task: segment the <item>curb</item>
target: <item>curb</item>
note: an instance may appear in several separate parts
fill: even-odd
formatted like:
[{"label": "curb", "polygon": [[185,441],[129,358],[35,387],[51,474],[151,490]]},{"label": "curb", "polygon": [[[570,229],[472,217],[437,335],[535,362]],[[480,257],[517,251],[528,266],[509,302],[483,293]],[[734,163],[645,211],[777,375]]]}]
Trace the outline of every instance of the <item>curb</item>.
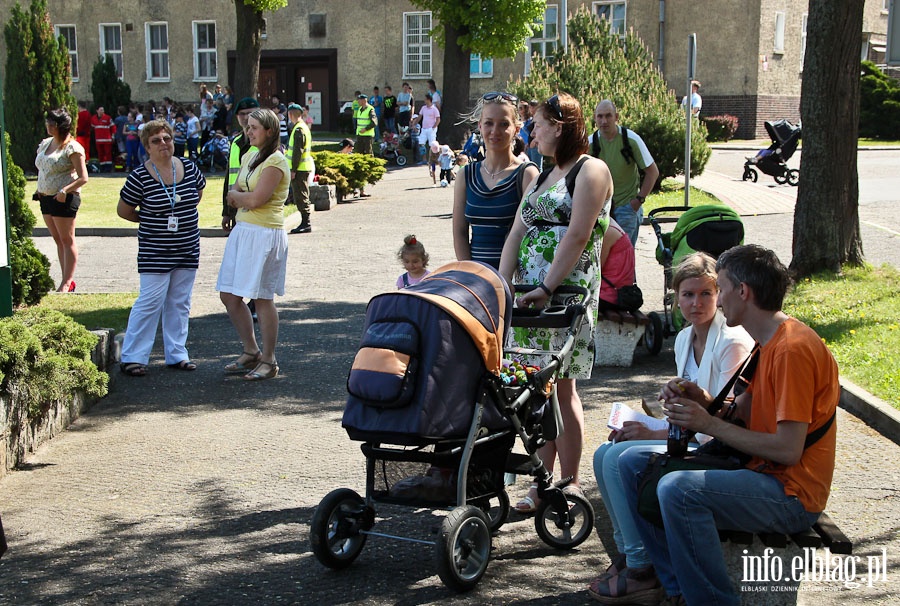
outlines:
[{"label": "curb", "polygon": [[848,379],[840,378],[841,388],[840,406],[860,419],[870,427],[900,446],[900,412],[885,401],[871,394]]}]

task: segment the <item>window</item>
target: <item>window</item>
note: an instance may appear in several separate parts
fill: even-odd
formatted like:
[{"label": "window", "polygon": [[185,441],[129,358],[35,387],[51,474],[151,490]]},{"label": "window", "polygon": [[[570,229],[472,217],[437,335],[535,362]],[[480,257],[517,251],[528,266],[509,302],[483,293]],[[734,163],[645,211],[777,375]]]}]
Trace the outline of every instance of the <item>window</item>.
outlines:
[{"label": "window", "polygon": [[207,22],[195,21],[193,25],[194,59],[194,80],[215,82],[217,78],[217,58],[216,35],[216,26],[214,21]]},{"label": "window", "polygon": [[470,77],[475,78],[479,78],[492,77],[493,73],[493,60],[490,58],[483,58],[478,54],[470,54]]},{"label": "window", "polygon": [[558,27],[558,6],[548,4],[545,11],[543,20],[536,23],[534,27],[534,33],[530,40],[529,51],[529,56],[537,55],[544,58],[552,58],[556,53],[559,38]]},{"label": "window", "polygon": [[593,10],[595,15],[599,18],[608,20],[610,25],[610,32],[624,38],[626,31],[626,0],[604,0],[593,3]]},{"label": "window", "polygon": [[404,19],[403,33],[404,47],[403,68],[404,78],[427,77],[431,75],[432,50],[431,34],[432,22],[432,12],[410,12],[403,15]]},{"label": "window", "polygon": [[147,80],[169,80],[169,64],[168,41],[167,26],[166,22],[158,23],[149,22],[145,24],[146,30],[147,62]]},{"label": "window", "polygon": [[785,12],[776,12],[775,27],[774,47],[773,51],[776,53],[784,53],[785,24]]},{"label": "window", "polygon": [[309,34],[310,38],[322,38],[327,36],[327,25],[326,14],[309,14]]},{"label": "window", "polygon": [[118,77],[123,79],[122,41],[120,24],[100,24],[100,55],[104,57],[109,56],[112,58],[115,64]]},{"label": "window", "polygon": [[805,55],[807,44],[807,25],[808,15],[804,13],[802,17],[801,28],[801,49],[800,60],[801,72],[802,72],[805,59]]},{"label": "window", "polygon": [[69,54],[70,66],[70,73],[72,81],[78,81],[79,77],[77,50],[76,29],[75,25],[59,25],[55,27],[57,37],[63,37]]}]

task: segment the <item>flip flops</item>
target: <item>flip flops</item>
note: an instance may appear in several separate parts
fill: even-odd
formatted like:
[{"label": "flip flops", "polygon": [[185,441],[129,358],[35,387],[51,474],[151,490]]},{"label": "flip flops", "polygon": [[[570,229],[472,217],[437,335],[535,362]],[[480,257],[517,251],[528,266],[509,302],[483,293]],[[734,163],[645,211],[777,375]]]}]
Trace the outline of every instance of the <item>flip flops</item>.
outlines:
[{"label": "flip flops", "polygon": [[173,364],[167,364],[168,368],[175,370],[188,371],[193,371],[197,369],[197,364],[190,360],[182,360],[177,363]]},{"label": "flip flops", "polygon": [[126,363],[124,362],[120,364],[120,369],[123,374],[133,377],[144,377],[147,373],[147,366],[139,363]]}]

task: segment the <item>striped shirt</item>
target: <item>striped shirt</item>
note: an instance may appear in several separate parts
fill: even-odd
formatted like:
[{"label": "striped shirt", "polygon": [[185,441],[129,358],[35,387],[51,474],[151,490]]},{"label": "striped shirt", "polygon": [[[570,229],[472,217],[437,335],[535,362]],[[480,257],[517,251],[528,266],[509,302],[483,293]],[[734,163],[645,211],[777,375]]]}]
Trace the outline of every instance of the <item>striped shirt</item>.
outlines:
[{"label": "striped shirt", "polygon": [[[138,254],[138,273],[166,273],[176,269],[197,269],[199,264],[199,231],[197,206],[206,183],[205,178],[194,162],[187,159],[180,159],[184,167],[184,177],[177,185],[176,191],[178,198],[172,207],[172,186],[163,187],[155,178],[155,171],[148,171],[143,163],[130,173],[120,193],[121,199],[130,206],[139,207],[140,220],[138,232],[139,249]],[[168,231],[169,217],[174,214],[178,219],[178,227],[176,232]]]}]

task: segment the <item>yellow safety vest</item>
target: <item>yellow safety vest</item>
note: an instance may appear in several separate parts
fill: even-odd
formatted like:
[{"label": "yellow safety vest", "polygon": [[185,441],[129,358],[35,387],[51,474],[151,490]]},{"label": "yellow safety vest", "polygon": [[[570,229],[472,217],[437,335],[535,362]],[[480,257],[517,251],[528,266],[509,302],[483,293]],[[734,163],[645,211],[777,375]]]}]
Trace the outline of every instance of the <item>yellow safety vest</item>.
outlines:
[{"label": "yellow safety vest", "polygon": [[374,107],[367,105],[364,109],[360,108],[354,115],[357,124],[356,133],[357,136],[374,136],[375,131],[374,112]]},{"label": "yellow safety vest", "polygon": [[[230,148],[227,180],[229,189],[236,183],[238,174],[241,166],[241,155],[238,143],[241,138],[247,136],[241,132],[231,143]],[[246,153],[253,152],[259,150],[254,146],[250,146]]]},{"label": "yellow safety vest", "polygon": [[295,170],[308,172],[312,170],[311,139],[311,134],[308,126],[301,118],[295,125],[292,130],[288,142],[288,146],[285,155],[292,170],[294,170],[292,157],[293,159],[295,136],[296,130],[299,128],[303,130],[305,135],[305,143],[304,147],[300,152],[300,162]]}]

